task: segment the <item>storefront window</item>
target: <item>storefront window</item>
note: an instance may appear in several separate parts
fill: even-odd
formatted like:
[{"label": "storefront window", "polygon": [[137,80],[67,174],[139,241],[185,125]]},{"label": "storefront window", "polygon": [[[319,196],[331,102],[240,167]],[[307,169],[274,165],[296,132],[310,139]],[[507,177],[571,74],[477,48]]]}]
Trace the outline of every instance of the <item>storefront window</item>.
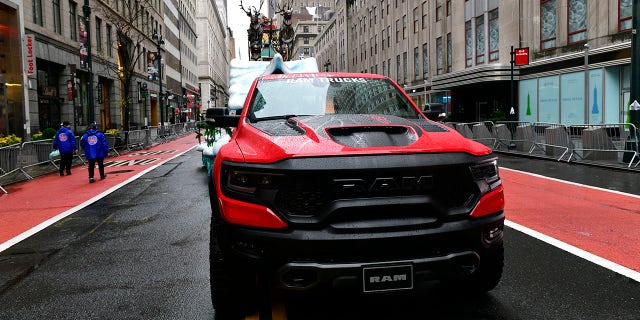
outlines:
[{"label": "storefront window", "polygon": [[21,51],[22,45],[22,41],[19,37],[18,26],[18,13],[15,9],[0,3],[0,12],[3,18],[0,21],[0,37],[3,41],[0,47],[0,65],[2,65],[2,72],[0,75],[0,134],[15,134],[20,137],[24,138],[24,126],[25,121],[24,98],[23,75]]}]

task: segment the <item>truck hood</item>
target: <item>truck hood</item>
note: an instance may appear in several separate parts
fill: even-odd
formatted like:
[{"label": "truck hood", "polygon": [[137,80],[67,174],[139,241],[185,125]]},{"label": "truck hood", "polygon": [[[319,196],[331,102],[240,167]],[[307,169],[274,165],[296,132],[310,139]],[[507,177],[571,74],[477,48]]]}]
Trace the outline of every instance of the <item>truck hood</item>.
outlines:
[{"label": "truck hood", "polygon": [[335,114],[337,115],[294,116],[283,119],[274,119],[240,123],[236,133],[236,144],[246,162],[274,162],[285,158],[359,154],[464,152],[476,155],[484,155],[492,152],[489,148],[479,143],[465,138],[454,130],[442,124],[424,119],[405,119],[397,116],[375,115],[355,115]]}]

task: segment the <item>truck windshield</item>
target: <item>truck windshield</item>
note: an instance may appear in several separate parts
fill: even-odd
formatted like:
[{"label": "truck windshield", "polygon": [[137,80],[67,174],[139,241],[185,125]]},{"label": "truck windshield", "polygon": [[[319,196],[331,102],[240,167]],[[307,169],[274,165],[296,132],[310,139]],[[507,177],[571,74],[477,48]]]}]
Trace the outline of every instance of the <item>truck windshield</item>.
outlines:
[{"label": "truck windshield", "polygon": [[260,79],[250,105],[250,109],[248,113],[249,119],[258,120],[267,118],[288,117],[295,115],[359,114],[377,114],[392,115],[413,119],[418,118],[418,113],[408,99],[391,83],[386,79],[381,79],[334,77],[311,77],[305,78]]}]

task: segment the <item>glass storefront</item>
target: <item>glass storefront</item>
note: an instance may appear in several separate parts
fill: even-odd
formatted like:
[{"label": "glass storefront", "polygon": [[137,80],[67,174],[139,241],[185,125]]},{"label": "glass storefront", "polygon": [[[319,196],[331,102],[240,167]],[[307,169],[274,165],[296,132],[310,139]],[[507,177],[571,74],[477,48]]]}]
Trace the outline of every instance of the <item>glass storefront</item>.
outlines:
[{"label": "glass storefront", "polygon": [[21,33],[18,27],[18,13],[17,9],[5,4],[0,3],[0,135],[15,134],[20,137],[24,137],[24,125],[25,121],[23,81],[22,80],[22,44]]},{"label": "glass storefront", "polygon": [[625,122],[627,111],[625,105],[620,98],[624,94],[625,86],[621,72],[626,69],[630,69],[628,65],[623,67],[617,66],[588,70],[588,83],[585,88],[586,72],[582,71],[519,81],[519,102],[518,113],[520,121],[529,122],[558,123],[567,125],[578,124],[608,124]]}]

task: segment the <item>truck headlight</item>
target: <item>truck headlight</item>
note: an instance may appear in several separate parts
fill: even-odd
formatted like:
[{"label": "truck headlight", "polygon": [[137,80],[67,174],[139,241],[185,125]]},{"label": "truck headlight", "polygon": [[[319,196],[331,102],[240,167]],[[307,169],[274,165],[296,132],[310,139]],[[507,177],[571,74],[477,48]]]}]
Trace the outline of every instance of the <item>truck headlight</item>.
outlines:
[{"label": "truck headlight", "polygon": [[274,187],[282,176],[279,174],[265,173],[237,170],[230,170],[228,176],[227,186],[231,189],[235,191],[247,193],[254,193],[259,188],[270,188]]}]

